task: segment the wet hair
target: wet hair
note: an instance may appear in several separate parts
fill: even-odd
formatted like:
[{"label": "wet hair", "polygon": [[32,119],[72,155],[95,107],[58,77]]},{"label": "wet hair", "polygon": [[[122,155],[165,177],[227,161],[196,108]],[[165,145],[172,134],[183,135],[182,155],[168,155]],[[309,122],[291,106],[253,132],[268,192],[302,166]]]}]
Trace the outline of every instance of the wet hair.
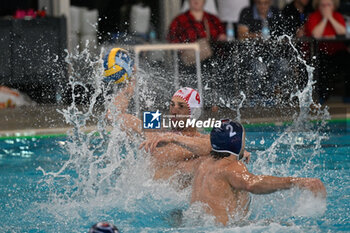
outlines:
[{"label": "wet hair", "polygon": [[222,158],[231,156],[233,154],[226,152],[221,152],[213,151],[213,149],[210,153],[212,157],[219,160],[219,159],[223,159]]},{"label": "wet hair", "polygon": [[[320,7],[319,6],[321,0],[313,0],[312,3],[313,8],[316,10]],[[335,10],[338,9],[339,5],[340,5],[340,1],[338,0],[332,0],[333,4],[334,4],[334,8]]]}]

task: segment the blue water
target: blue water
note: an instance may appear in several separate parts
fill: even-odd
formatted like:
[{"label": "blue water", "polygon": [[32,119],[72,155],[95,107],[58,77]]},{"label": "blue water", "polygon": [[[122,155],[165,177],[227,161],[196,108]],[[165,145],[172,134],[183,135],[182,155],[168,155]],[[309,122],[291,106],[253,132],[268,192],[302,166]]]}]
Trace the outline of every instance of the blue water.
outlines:
[{"label": "blue water", "polygon": [[[330,125],[333,130],[326,132],[328,139],[323,140],[319,149],[314,144],[303,141],[302,132],[298,137],[299,142],[291,149],[288,144],[281,143],[275,151],[278,156],[272,161],[263,162],[268,155],[264,153],[280,135],[284,128],[278,127],[263,128],[247,127],[247,150],[252,152],[252,160],[248,168],[251,172],[258,174],[267,172],[272,175],[316,177],[321,179],[325,184],[328,194],[326,202],[315,199],[308,193],[298,190],[287,190],[268,195],[253,195],[250,215],[247,220],[227,227],[215,226],[207,215],[198,220],[188,208],[189,189],[180,191],[175,190],[166,183],[158,183],[151,180],[148,170],[144,168],[145,158],[138,158],[133,163],[134,168],[124,169],[120,168],[115,176],[115,180],[105,191],[93,195],[87,191],[74,195],[76,187],[90,179],[82,178],[61,182],[65,177],[57,177],[53,183],[36,168],[41,167],[45,172],[58,171],[71,155],[61,145],[67,142],[67,137],[0,139],[0,232],[86,232],[95,222],[104,220],[114,223],[123,232],[350,232],[350,181],[349,177],[350,159],[350,134],[349,127]],[[181,209],[186,219],[180,223],[176,220]],[[68,175],[74,176],[76,171],[70,171]]]}]

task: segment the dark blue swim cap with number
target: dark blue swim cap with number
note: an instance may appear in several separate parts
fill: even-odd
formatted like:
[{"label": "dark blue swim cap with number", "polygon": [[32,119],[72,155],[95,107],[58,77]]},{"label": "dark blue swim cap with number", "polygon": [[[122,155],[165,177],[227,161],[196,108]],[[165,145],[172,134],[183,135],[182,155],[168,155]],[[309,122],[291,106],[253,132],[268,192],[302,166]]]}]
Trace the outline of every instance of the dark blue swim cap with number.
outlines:
[{"label": "dark blue swim cap with number", "polygon": [[228,119],[226,120],[221,120],[221,127],[214,127],[211,132],[210,137],[212,148],[213,151],[218,152],[224,152],[236,155],[240,159],[243,157],[244,141],[245,134],[243,126],[239,123]]},{"label": "dark blue swim cap with number", "polygon": [[101,222],[97,223],[90,228],[89,233],[118,233],[120,232],[116,226],[107,222]]}]

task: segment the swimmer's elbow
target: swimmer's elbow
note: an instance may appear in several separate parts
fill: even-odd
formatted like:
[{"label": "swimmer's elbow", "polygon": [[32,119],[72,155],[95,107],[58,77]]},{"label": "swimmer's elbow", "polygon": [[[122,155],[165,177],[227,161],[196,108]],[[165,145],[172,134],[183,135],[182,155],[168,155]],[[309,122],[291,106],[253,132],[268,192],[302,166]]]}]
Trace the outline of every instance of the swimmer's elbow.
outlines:
[{"label": "swimmer's elbow", "polygon": [[249,192],[253,194],[267,194],[271,192],[266,191],[263,189],[262,189],[260,185],[253,183],[251,184],[247,184],[246,187],[245,191]]},{"label": "swimmer's elbow", "polygon": [[254,193],[255,189],[256,189],[254,183],[251,179],[247,179],[247,180],[242,181],[244,182],[239,182],[240,186],[239,184],[239,187],[235,187],[237,188],[241,190],[243,190],[249,192]]},{"label": "swimmer's elbow", "polygon": [[258,190],[256,185],[252,182],[249,182],[245,184],[244,190],[251,193],[258,194],[257,190],[258,192]]}]

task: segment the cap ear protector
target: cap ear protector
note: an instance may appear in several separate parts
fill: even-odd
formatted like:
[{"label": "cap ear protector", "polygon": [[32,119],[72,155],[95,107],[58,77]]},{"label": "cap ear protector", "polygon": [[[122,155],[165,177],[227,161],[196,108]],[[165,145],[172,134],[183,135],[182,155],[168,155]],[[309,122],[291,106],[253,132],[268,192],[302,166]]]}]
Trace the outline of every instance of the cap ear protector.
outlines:
[{"label": "cap ear protector", "polygon": [[203,103],[202,105],[202,100],[200,94],[195,90],[189,87],[184,87],[180,89],[172,96],[175,97],[179,97],[183,99],[186,102],[190,112],[190,115],[191,119],[197,119],[200,117],[202,109]]}]

